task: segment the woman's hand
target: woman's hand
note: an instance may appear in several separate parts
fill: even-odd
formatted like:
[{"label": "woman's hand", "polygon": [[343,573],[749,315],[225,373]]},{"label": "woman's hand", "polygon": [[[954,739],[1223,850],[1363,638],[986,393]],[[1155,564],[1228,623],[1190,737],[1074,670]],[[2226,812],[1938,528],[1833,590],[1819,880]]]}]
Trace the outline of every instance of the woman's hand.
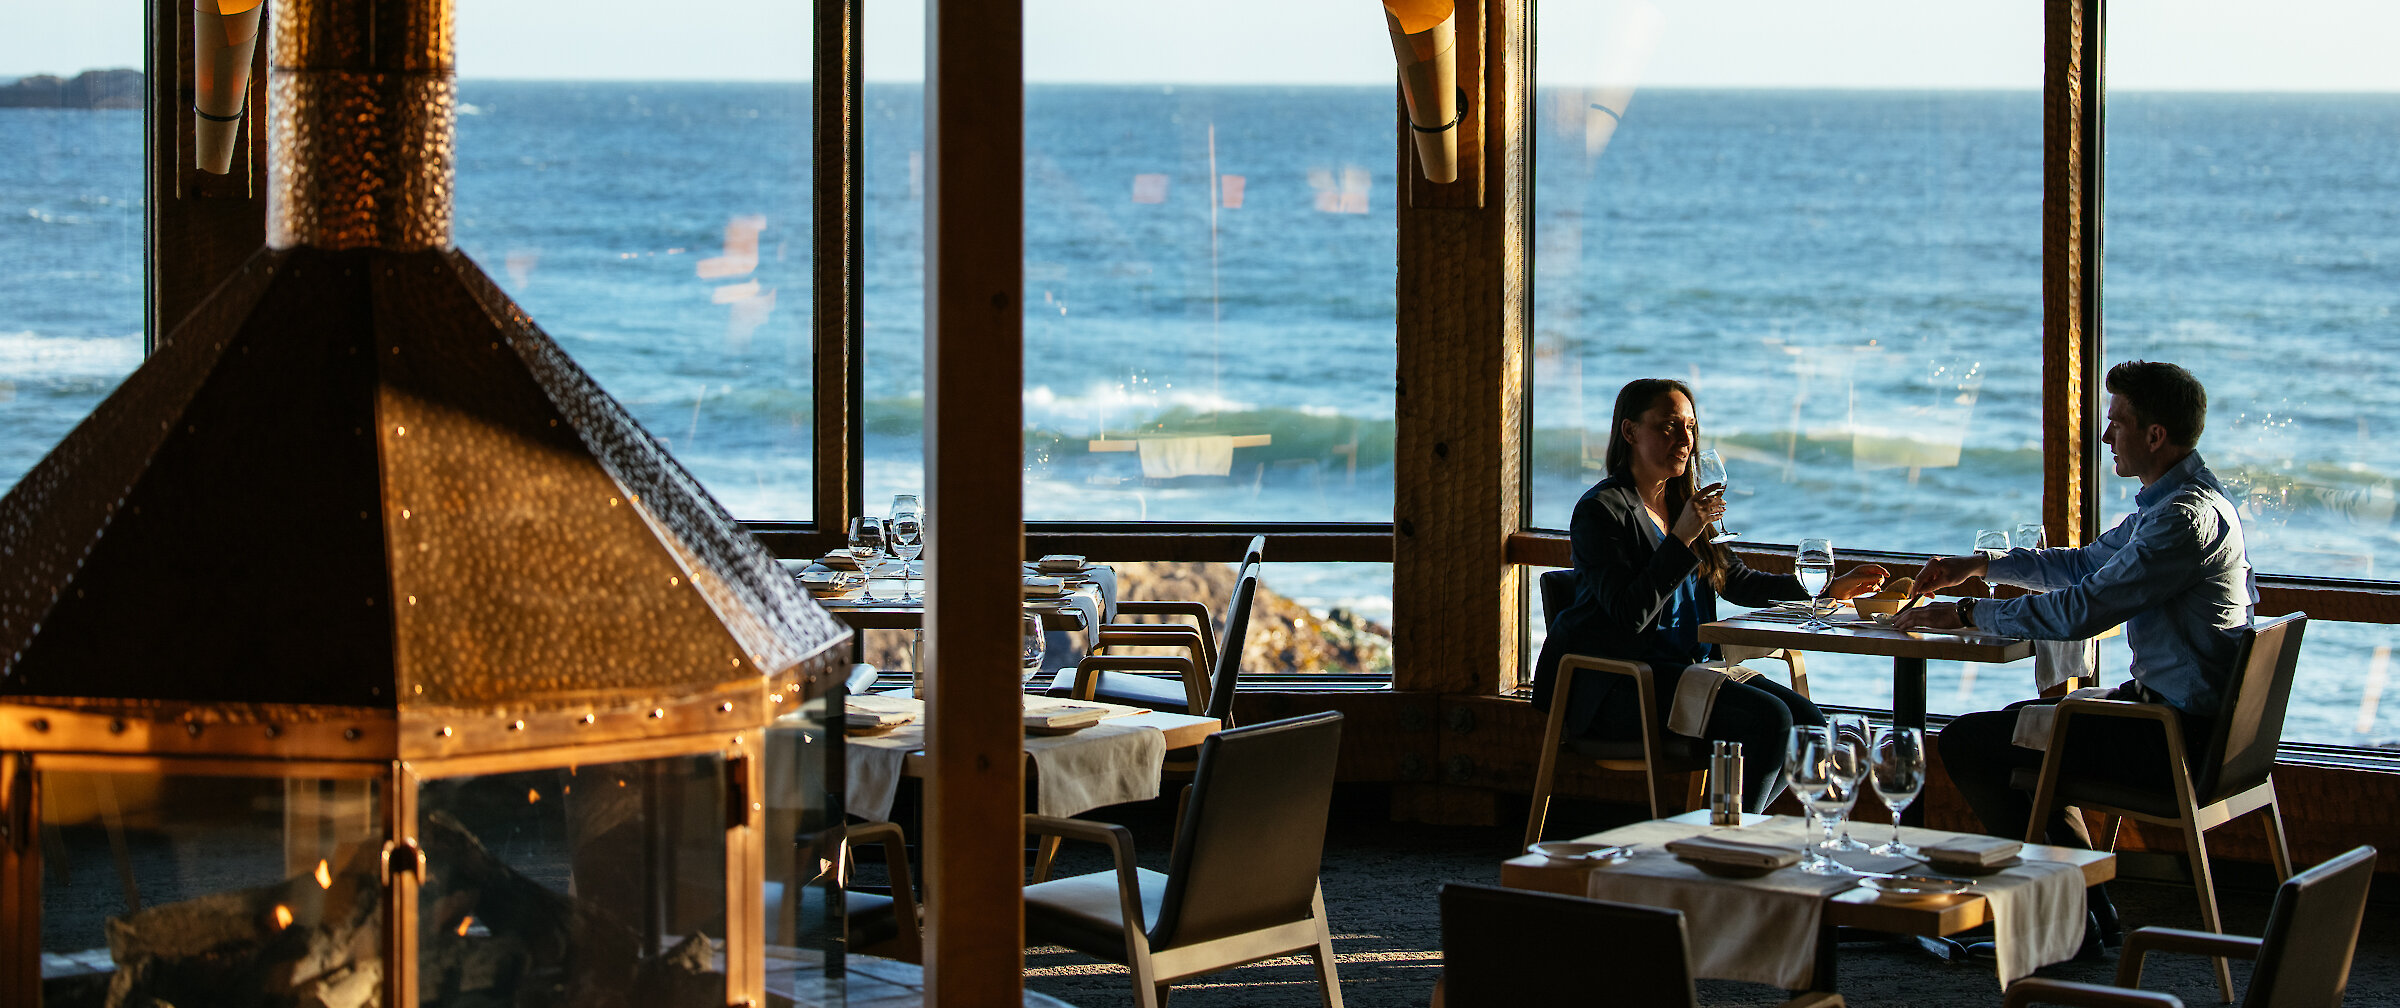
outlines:
[{"label": "woman's hand", "polygon": [[1696,495],[1688,500],[1676,518],[1670,533],[1688,546],[1704,539],[1714,539],[1714,524],[1726,510],[1720,487],[1711,492]]},{"label": "woman's hand", "polygon": [[1831,583],[1828,588],[1827,596],[1837,599],[1847,599],[1879,590],[1890,575],[1886,569],[1877,564],[1860,564]]},{"label": "woman's hand", "polygon": [[1980,556],[1935,557],[1926,561],[1916,576],[1914,595],[1929,596],[1942,589],[1953,587],[1985,574],[1988,568],[1988,560]]}]

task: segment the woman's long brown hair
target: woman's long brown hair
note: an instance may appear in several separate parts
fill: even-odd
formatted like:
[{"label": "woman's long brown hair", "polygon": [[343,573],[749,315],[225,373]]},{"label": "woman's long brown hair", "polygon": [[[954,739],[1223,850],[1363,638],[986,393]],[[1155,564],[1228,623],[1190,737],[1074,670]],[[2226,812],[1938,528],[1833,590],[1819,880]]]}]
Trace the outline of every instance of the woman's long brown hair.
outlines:
[{"label": "woman's long brown hair", "polygon": [[[1670,392],[1680,393],[1697,408],[1697,401],[1686,384],[1678,380],[1665,378],[1642,378],[1628,382],[1620,391],[1615,402],[1608,443],[1603,457],[1607,473],[1632,478],[1633,447],[1625,434],[1626,421],[1637,421]],[[1721,591],[1731,560],[1731,553],[1719,543],[1695,543],[1692,549],[1698,559],[1698,572],[1714,591]],[[1698,490],[1689,464],[1683,474],[1665,481],[1665,511],[1671,523]],[[1695,429],[1695,452],[1697,448],[1697,433]]]}]

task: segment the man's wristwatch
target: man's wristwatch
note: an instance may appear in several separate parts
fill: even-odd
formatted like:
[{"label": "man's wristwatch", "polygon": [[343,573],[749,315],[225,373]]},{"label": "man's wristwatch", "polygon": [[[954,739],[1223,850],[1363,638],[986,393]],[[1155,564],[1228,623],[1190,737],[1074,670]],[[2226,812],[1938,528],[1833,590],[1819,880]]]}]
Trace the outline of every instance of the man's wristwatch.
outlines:
[{"label": "man's wristwatch", "polygon": [[1978,600],[1974,597],[1963,597],[1957,604],[1955,610],[1962,626],[1972,628],[1976,626],[1973,617],[1973,607]]}]

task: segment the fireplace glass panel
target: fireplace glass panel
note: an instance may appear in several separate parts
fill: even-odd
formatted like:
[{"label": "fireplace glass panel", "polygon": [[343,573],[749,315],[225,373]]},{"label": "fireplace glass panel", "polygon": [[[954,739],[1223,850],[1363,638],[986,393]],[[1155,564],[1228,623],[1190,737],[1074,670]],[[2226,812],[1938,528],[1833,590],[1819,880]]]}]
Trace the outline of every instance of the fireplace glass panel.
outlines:
[{"label": "fireplace glass panel", "polygon": [[514,1008],[720,1008],[728,1003],[725,971],[727,815],[723,758],[710,754],[426,781],[420,792],[419,837],[428,866],[419,897],[419,1005],[432,1008],[504,1005]]},{"label": "fireplace glass panel", "polygon": [[382,982],[383,914],[378,865],[384,837],[380,788],[377,781],[42,771],[37,778],[40,813],[43,1005],[47,1008],[164,1004],[232,1008],[379,1005]]}]

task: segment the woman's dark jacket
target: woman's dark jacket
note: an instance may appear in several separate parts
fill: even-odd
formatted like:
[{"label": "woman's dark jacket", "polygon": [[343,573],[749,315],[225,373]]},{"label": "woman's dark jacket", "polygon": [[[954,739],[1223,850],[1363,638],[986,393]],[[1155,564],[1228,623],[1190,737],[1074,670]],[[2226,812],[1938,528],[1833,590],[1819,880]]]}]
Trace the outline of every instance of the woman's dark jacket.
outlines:
[{"label": "woman's dark jacket", "polygon": [[[1653,544],[1653,528],[1629,476],[1613,473],[1587,491],[1574,508],[1570,529],[1575,584],[1571,602],[1561,612],[1548,614],[1548,634],[1536,665],[1534,707],[1548,711],[1558,663],[1567,654],[1646,662],[1663,677],[1711,655],[1684,653],[1657,624],[1677,588],[1698,569],[1699,558],[1680,539],[1668,534]],[[1795,577],[1757,572],[1734,560],[1726,573],[1723,596],[1738,605],[1757,607],[1779,600],[1808,598]],[[1625,681],[1619,676],[1584,676],[1569,703],[1565,728],[1569,736],[1584,736],[1610,693]],[[1700,586],[1697,618],[1702,622],[1715,621],[1717,596],[1704,580]],[[1672,688],[1672,678],[1661,678],[1665,689]]]}]

